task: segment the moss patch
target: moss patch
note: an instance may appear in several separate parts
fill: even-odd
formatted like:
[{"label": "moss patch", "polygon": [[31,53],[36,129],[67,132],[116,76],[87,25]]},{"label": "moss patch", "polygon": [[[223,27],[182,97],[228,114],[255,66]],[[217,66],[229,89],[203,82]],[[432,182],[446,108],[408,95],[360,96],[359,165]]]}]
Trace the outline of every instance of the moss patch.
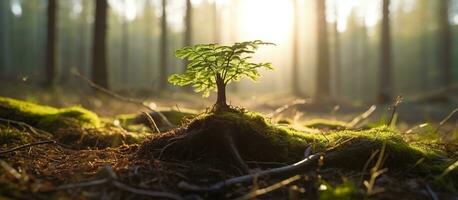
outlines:
[{"label": "moss patch", "polygon": [[[123,114],[115,117],[116,120],[119,120],[121,127],[122,127],[128,130],[137,131],[141,129],[138,125],[144,125],[149,128],[149,122],[143,114]],[[195,110],[185,109],[180,111],[171,109],[169,110],[164,110],[160,111],[172,124],[178,126],[197,115],[197,113]],[[149,113],[156,123],[159,128],[163,130],[169,127],[164,124],[162,120],[157,113]]]},{"label": "moss patch", "polygon": [[96,114],[81,107],[75,106],[61,109],[37,104],[5,97],[0,97],[0,117],[13,120],[25,122],[38,128],[52,132],[64,127],[70,126],[91,127],[100,127],[101,123],[100,120]]},{"label": "moss patch", "polygon": [[339,146],[335,150],[328,152],[325,157],[325,165],[329,167],[342,167],[361,170],[374,151],[380,149],[386,142],[387,167],[407,169],[413,166],[422,158],[426,164],[432,163],[441,152],[433,151],[426,146],[417,146],[405,142],[401,135],[384,126],[367,130],[357,131],[337,131],[324,134],[307,133],[284,126],[273,125],[268,118],[256,113],[235,111],[216,114],[201,114],[184,127],[161,135],[154,136],[142,144],[139,153],[141,154],[157,152],[165,146],[178,137],[187,137],[188,141],[178,141],[166,150],[170,157],[179,158],[195,158],[210,155],[220,158],[229,156],[220,152],[225,152],[224,145],[221,140],[221,135],[227,132],[231,135],[244,160],[271,161],[292,162],[302,159],[304,152],[310,144],[315,152],[323,152],[332,147]]},{"label": "moss patch", "polygon": [[30,141],[31,139],[30,135],[29,135],[26,133],[14,128],[5,126],[0,126],[0,146],[7,145],[19,145],[24,144]]},{"label": "moss patch", "polygon": [[347,182],[344,183],[340,185],[333,187],[327,184],[322,184],[325,188],[320,192],[319,197],[320,200],[336,200],[334,199],[344,200],[361,199],[362,197],[359,193],[357,188],[355,187],[353,183],[347,181]]}]

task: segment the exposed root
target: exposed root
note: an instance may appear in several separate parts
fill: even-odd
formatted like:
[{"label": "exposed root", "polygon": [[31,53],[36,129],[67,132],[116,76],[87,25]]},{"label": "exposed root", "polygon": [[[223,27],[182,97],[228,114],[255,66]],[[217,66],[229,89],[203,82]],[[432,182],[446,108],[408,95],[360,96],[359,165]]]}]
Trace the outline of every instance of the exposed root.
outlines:
[{"label": "exposed root", "polygon": [[237,163],[239,167],[241,167],[244,172],[248,174],[250,173],[250,169],[243,159],[242,158],[235,144],[233,139],[228,132],[227,130],[223,135],[223,137],[232,155],[232,157]]},{"label": "exposed root", "polygon": [[181,190],[196,192],[216,192],[221,190],[227,187],[233,186],[239,184],[248,183],[252,182],[254,178],[258,179],[267,177],[271,178],[275,178],[289,176],[296,174],[315,164],[318,159],[323,155],[321,154],[316,154],[308,157],[294,164],[282,167],[261,171],[255,174],[247,175],[242,176],[221,181],[209,186],[200,186],[194,185],[184,181],[180,182],[178,186]]},{"label": "exposed root", "polygon": [[27,144],[16,147],[8,150],[2,151],[0,151],[0,155],[3,154],[9,153],[26,148],[31,147],[36,145],[49,144],[54,144],[57,142],[53,140],[49,140],[47,141],[41,141]]}]

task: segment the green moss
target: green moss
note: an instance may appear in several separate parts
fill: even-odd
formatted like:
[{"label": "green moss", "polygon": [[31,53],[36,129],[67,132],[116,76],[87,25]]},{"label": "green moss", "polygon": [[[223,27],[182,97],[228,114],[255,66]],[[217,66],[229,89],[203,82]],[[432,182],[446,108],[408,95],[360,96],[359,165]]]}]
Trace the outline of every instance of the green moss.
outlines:
[{"label": "green moss", "polygon": [[26,133],[20,131],[16,129],[8,127],[0,127],[0,146],[3,145],[13,145],[11,144],[17,145],[24,144],[30,141],[31,137]]},{"label": "green moss", "polygon": [[81,107],[75,106],[61,109],[37,104],[5,97],[0,97],[0,117],[13,120],[24,122],[41,129],[49,131],[54,131],[69,126],[94,127],[100,127],[101,123],[100,120],[96,114]]},{"label": "green moss", "polygon": [[340,185],[338,185],[334,187],[325,184],[326,189],[321,191],[319,195],[319,199],[322,200],[333,200],[337,199],[341,200],[345,200],[360,199],[361,197],[358,198],[358,190],[352,183],[347,181]]},{"label": "green moss", "polygon": [[348,127],[348,125],[346,122],[334,120],[322,119],[314,119],[304,122],[302,125],[307,127],[325,129],[344,129]]},{"label": "green moss", "polygon": [[[270,149],[273,158],[278,157],[288,160],[294,160],[301,159],[305,150],[309,145],[313,145],[314,152],[326,152],[327,149],[338,146],[335,150],[327,153],[325,157],[325,163],[327,166],[346,167],[353,169],[361,169],[374,151],[381,149],[382,145],[386,143],[387,167],[394,168],[405,169],[413,167],[421,159],[425,159],[419,166],[433,164],[442,152],[439,151],[425,145],[419,145],[407,143],[400,134],[385,126],[364,130],[349,130],[335,131],[327,133],[308,133],[296,130],[287,126],[280,126],[272,124],[270,120],[259,114],[251,112],[227,112],[216,114],[204,114],[197,117],[189,126],[193,129],[193,126],[203,127],[203,124],[221,126],[214,128],[214,132],[226,129],[231,129],[241,135],[239,147],[244,151],[244,146],[252,146],[259,145],[257,148]],[[246,138],[242,135],[250,135],[251,134],[257,135],[256,137]],[[268,144],[260,144],[262,140],[268,140],[262,142]],[[352,159],[352,163],[347,161]],[[251,150],[247,147],[247,151]]]},{"label": "green moss", "polygon": [[[119,121],[119,125],[127,130],[133,131],[137,131],[144,132],[145,128],[150,126],[148,121],[143,114],[123,114],[121,115],[117,115],[114,119]],[[192,117],[196,116],[197,112],[193,110],[188,109],[180,110],[164,110],[160,112],[174,125],[179,126],[188,119],[192,118]],[[162,130],[169,128],[166,124],[164,124],[162,120],[158,115],[154,113],[149,113],[153,118],[157,124],[158,127]]]}]

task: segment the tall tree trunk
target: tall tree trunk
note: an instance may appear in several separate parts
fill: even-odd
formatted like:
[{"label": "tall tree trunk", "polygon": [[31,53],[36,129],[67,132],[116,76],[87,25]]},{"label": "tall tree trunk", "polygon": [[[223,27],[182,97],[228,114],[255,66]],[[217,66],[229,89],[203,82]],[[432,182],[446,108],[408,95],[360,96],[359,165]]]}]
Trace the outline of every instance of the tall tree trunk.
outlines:
[{"label": "tall tree trunk", "polygon": [[168,66],[167,57],[167,52],[168,50],[167,45],[168,41],[167,24],[167,14],[166,10],[167,2],[166,0],[162,0],[162,10],[161,27],[161,31],[160,52],[160,58],[159,87],[160,90],[164,90],[167,89],[167,64]]},{"label": "tall tree trunk", "polygon": [[186,0],[186,9],[185,24],[184,41],[184,46],[190,46],[192,43],[192,30],[193,32],[192,25],[192,18],[193,20],[192,11],[192,7],[191,0]]},{"label": "tall tree trunk", "polygon": [[146,68],[145,73],[146,71],[145,78],[146,79],[150,81],[153,74],[153,63],[152,65],[153,60],[152,55],[154,46],[152,41],[153,35],[153,28],[152,30],[153,25],[152,21],[154,20],[154,16],[152,14],[152,8],[151,3],[150,1],[146,1],[144,9],[144,20],[145,24],[143,25],[144,29],[145,40],[144,41],[145,48],[143,52],[144,54],[144,64]]},{"label": "tall tree trunk", "polygon": [[317,31],[318,38],[318,42],[317,46],[318,50],[317,67],[318,67],[317,72],[317,81],[316,94],[316,98],[321,99],[326,99],[330,97],[330,71],[329,55],[328,36],[327,32],[326,11],[326,0],[316,0],[317,8],[317,25],[318,33]]},{"label": "tall tree trunk", "polygon": [[299,11],[298,0],[293,0],[294,15],[293,22],[292,44],[293,48],[292,57],[292,75],[291,73],[292,79],[291,85],[293,92],[293,94],[297,96],[301,96],[301,92],[299,86],[299,62],[298,55],[299,47],[298,43],[299,27],[299,21],[298,23],[299,17]]},{"label": "tall tree trunk", "polygon": [[360,91],[359,96],[363,101],[371,100],[367,98],[365,94],[369,93],[370,91],[368,82],[370,81],[369,76],[370,54],[369,38],[368,33],[367,27],[363,22],[361,29],[361,57],[361,62],[359,66],[360,68],[360,76],[359,83]]},{"label": "tall tree trunk", "polygon": [[106,54],[107,54],[106,49],[106,41],[107,19],[107,15],[108,7],[107,0],[96,0],[95,17],[95,23],[93,39],[92,66],[92,81],[97,84],[105,88],[109,88],[108,79],[108,74]]},{"label": "tall tree trunk", "polygon": [[335,92],[334,97],[338,97],[340,96],[341,88],[341,37],[338,28],[339,24],[338,19],[338,8],[339,7],[335,6],[335,15],[336,17],[334,27],[334,78],[334,90]]},{"label": "tall tree trunk", "polygon": [[452,75],[451,71],[452,61],[452,37],[450,24],[449,17],[449,8],[451,4],[449,0],[441,0],[439,7],[439,45],[440,43],[439,52],[439,59],[440,73],[442,82],[442,86],[447,87],[451,85],[451,79]]},{"label": "tall tree trunk", "polygon": [[47,15],[47,31],[46,64],[46,85],[49,86],[53,86],[56,82],[57,71],[56,62],[56,45],[57,37],[56,24],[57,12],[56,14],[57,8],[57,0],[49,0],[48,2]]},{"label": "tall tree trunk", "polygon": [[[230,31],[230,39],[231,43],[233,43],[237,42],[238,38],[238,23],[239,23],[237,11],[239,10],[240,0],[232,0],[230,6]],[[240,83],[238,82],[232,82],[231,85],[231,92],[237,93],[239,91],[239,87]]]},{"label": "tall tree trunk", "polygon": [[129,83],[129,75],[130,77],[129,70],[129,44],[129,26],[128,21],[126,16],[122,24],[122,45],[121,49],[122,65],[121,67],[122,75],[121,74],[122,79],[126,85]]},{"label": "tall tree trunk", "polygon": [[87,16],[87,12],[88,8],[86,3],[85,2],[81,2],[82,9],[80,14],[79,23],[79,44],[77,44],[79,49],[78,50],[78,55],[77,64],[80,71],[83,75],[87,75],[86,56],[86,30],[87,20],[86,22]]},{"label": "tall tree trunk", "polygon": [[214,43],[221,43],[220,23],[220,21],[219,17],[217,1],[213,1],[213,6],[212,4],[213,12],[213,28],[214,28],[213,32],[214,36],[213,34]]},{"label": "tall tree trunk", "polygon": [[1,1],[0,4],[0,27],[2,27],[2,31],[0,31],[0,78],[4,78],[8,77],[9,59],[9,34],[8,36],[9,31],[9,27],[8,20],[10,13],[8,10],[10,6],[8,1]]},{"label": "tall tree trunk", "polygon": [[420,0],[418,3],[420,4],[419,13],[420,19],[419,21],[423,22],[425,25],[418,31],[421,33],[419,38],[420,50],[419,55],[421,59],[419,74],[420,80],[420,85],[423,91],[424,90],[428,90],[429,86],[429,68],[428,70],[429,62],[429,54],[428,52],[429,48],[428,27],[429,23],[428,16],[429,9],[428,8],[428,4],[429,0]]},{"label": "tall tree trunk", "polygon": [[391,47],[390,24],[390,13],[389,9],[390,5],[390,0],[383,0],[382,18],[381,39],[381,57],[379,73],[378,98],[377,99],[378,103],[388,103],[392,98],[392,68]]}]

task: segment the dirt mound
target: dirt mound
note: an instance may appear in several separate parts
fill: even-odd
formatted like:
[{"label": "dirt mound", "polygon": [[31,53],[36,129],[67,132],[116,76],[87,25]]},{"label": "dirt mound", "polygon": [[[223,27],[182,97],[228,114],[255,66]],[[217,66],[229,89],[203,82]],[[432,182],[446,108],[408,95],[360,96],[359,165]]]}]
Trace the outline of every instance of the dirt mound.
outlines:
[{"label": "dirt mound", "polygon": [[440,152],[429,150],[426,146],[412,145],[404,141],[402,136],[386,127],[355,131],[344,130],[320,134],[305,133],[283,126],[273,124],[266,118],[256,113],[235,111],[216,114],[210,113],[200,115],[182,128],[176,129],[163,134],[153,136],[142,143],[138,152],[138,156],[153,158],[186,160],[235,159],[229,143],[233,142],[243,160],[266,162],[285,162],[290,163],[302,159],[306,150],[310,147],[312,152],[326,152],[324,163],[326,167],[337,167],[360,170],[367,164],[371,157],[385,145],[385,165],[390,168],[401,169],[409,169],[413,167],[432,169],[428,166],[438,160]]}]

